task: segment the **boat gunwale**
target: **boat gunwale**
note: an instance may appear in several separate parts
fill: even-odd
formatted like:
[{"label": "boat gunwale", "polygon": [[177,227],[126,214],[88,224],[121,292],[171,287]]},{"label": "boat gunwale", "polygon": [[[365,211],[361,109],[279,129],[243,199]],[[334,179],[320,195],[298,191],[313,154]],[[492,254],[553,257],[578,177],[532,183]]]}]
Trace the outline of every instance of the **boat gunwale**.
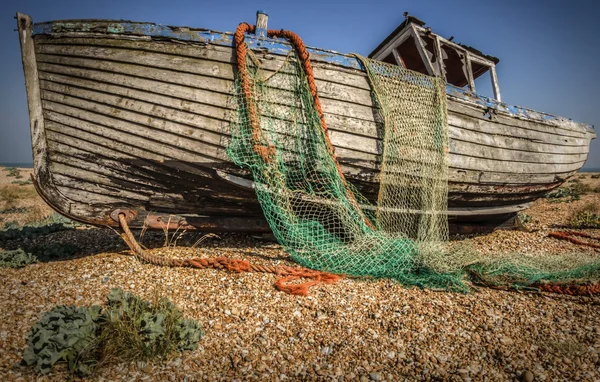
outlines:
[{"label": "boat gunwale", "polygon": [[[58,20],[33,24],[32,35],[52,35],[58,37],[65,34],[70,35],[74,33],[81,37],[85,35],[93,35],[112,36],[117,38],[125,36],[140,36],[209,44],[228,46],[233,46],[233,33],[215,31],[210,29],[181,26],[169,26],[155,23],[120,20],[91,19]],[[516,118],[538,122],[554,126],[565,124],[575,125],[586,130],[592,140],[596,135],[593,125],[574,121],[571,119],[518,106],[510,105],[446,83],[446,94],[450,99],[483,109],[485,111],[493,110]],[[365,70],[361,62],[355,56],[321,48],[306,47],[314,60],[319,61],[324,61],[332,65],[363,71]],[[252,35],[246,35],[246,42],[252,50],[266,50],[266,54],[287,55],[292,49],[287,41],[280,38],[259,38]]]}]

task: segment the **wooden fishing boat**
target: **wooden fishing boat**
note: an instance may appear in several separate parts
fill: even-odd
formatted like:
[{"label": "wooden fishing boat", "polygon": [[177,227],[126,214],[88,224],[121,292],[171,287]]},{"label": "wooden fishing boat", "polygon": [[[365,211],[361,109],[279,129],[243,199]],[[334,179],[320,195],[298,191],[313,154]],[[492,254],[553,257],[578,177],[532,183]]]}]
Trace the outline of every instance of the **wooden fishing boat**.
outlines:
[{"label": "wooden fishing boat", "polygon": [[[230,138],[230,121],[235,108],[232,98],[236,68],[232,34],[208,30],[125,21],[87,20],[57,21],[33,24],[29,16],[17,14],[29,109],[34,161],[34,179],[39,194],[60,213],[88,224],[118,226],[117,212],[126,212],[131,227],[180,227],[208,231],[269,232],[255,195],[250,174],[233,164],[225,151]],[[495,71],[497,59],[434,34],[419,20],[408,15],[403,23],[371,53],[371,57],[444,78],[447,82],[448,117],[450,138],[449,169],[449,220],[453,224],[491,227],[504,222],[550,190],[557,187],[584,165],[594,133],[593,127],[564,118],[502,103]],[[376,199],[378,168],[381,158],[381,131],[364,68],[354,56],[316,48],[309,48],[318,90],[338,158],[346,177],[369,198]],[[266,37],[266,15],[259,12],[256,33],[245,40],[266,69],[276,71],[292,48],[285,40]],[[475,79],[489,72],[494,87],[494,99],[475,94]]]}]

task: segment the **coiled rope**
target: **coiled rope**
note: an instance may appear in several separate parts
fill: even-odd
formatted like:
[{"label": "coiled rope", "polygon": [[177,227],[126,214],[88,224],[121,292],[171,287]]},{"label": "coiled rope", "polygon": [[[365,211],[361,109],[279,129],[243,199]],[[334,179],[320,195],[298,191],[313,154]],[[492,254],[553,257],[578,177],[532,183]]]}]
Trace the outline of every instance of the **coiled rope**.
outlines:
[{"label": "coiled rope", "polygon": [[[153,255],[146,252],[137,242],[133,234],[128,226],[126,215],[121,212],[118,216],[120,226],[122,230],[121,237],[126,243],[137,258],[151,264],[168,267],[188,267],[202,269],[206,268],[227,270],[233,272],[246,272],[271,273],[281,277],[274,284],[275,288],[283,292],[295,295],[307,296],[309,288],[320,283],[324,283],[328,284],[336,282],[344,276],[318,271],[312,270],[305,268],[299,268],[280,265],[278,266],[271,266],[251,264],[248,260],[233,259],[225,257],[207,258],[176,259]],[[310,279],[310,281],[298,284],[290,284],[293,280],[304,279]]]}]

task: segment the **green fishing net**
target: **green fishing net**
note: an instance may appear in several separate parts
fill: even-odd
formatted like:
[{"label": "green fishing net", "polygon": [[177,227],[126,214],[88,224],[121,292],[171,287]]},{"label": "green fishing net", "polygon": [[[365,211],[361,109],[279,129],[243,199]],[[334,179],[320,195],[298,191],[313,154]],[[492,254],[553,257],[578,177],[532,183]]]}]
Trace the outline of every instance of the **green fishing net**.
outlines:
[{"label": "green fishing net", "polygon": [[448,129],[445,84],[441,79],[418,73],[401,67],[359,57],[368,76],[374,102],[384,124],[381,162],[374,171],[379,170],[379,190],[376,202],[370,202],[344,177],[321,121],[305,72],[295,53],[291,52],[277,72],[262,69],[259,61],[248,49],[246,70],[249,75],[249,93],[244,91],[243,82],[238,77],[235,89],[236,114],[231,123],[232,139],[227,152],[237,165],[249,170],[254,180],[255,191],[266,218],[277,240],[298,264],[314,269],[341,274],[392,278],[409,285],[467,291],[464,281],[470,272],[491,283],[533,284],[542,280],[567,279],[600,274],[598,263],[585,265],[585,271],[555,273],[507,260],[500,265],[483,259],[474,250],[449,245],[447,211],[448,189]]}]

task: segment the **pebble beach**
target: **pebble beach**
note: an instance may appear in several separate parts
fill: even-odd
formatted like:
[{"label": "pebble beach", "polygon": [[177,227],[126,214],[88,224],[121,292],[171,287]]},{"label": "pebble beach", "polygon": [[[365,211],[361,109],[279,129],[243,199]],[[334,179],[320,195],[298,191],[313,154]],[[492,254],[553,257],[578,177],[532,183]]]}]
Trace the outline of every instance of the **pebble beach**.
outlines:
[{"label": "pebble beach", "polygon": [[[272,274],[238,273],[209,269],[165,268],[143,263],[133,256],[114,230],[103,228],[78,227],[74,229],[29,238],[0,241],[0,249],[12,250],[24,245],[75,244],[80,250],[75,255],[53,261],[35,263],[19,269],[0,268],[0,381],[57,381],[71,378],[64,367],[55,367],[49,375],[39,376],[20,363],[29,330],[45,312],[57,305],[102,305],[111,288],[121,288],[149,300],[158,291],[178,306],[186,317],[198,321],[206,332],[196,351],[181,353],[162,361],[107,365],[98,369],[88,380],[107,381],[286,380],[383,381],[419,380],[478,381],[600,381],[600,296],[571,296],[532,291],[499,290],[473,285],[469,293],[444,292],[403,286],[392,280],[343,279],[334,284],[321,284],[311,288],[308,297],[294,296],[277,291],[273,285],[278,276]],[[453,237],[453,241],[469,241],[480,253],[492,255],[499,250],[549,254],[578,253],[578,258],[594,259],[600,257],[597,250],[548,237],[548,233],[567,224],[574,211],[588,204],[600,204],[600,192],[587,192],[579,200],[556,202],[541,199],[523,213],[528,217],[525,229],[516,231],[496,231],[490,234]],[[226,234],[219,237],[208,237],[193,248],[202,234],[188,232],[177,241],[165,240],[164,232],[146,232],[141,241],[152,254],[179,258],[224,256],[263,264],[297,266],[278,244],[251,236]],[[23,224],[52,212],[35,193],[32,185],[22,185],[24,196],[9,212],[0,214],[0,227],[11,220]],[[574,175],[593,189],[600,187],[600,180],[589,173]],[[0,187],[11,187],[13,179],[0,170]],[[579,230],[600,238],[600,229]]]}]

